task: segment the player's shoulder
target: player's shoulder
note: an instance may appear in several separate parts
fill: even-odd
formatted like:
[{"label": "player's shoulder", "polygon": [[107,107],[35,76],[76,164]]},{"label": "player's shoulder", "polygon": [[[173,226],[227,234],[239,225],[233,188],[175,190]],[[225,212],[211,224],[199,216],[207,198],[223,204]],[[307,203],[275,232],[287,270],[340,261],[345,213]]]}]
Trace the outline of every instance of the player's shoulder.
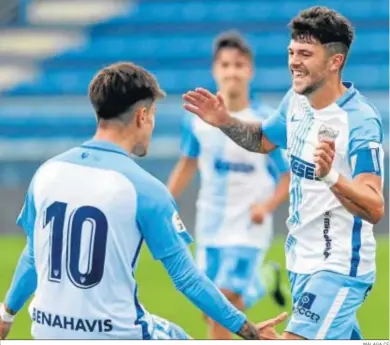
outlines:
[{"label": "player's shoulder", "polygon": [[34,185],[38,179],[45,181],[47,177],[51,175],[56,164],[54,164],[64,160],[63,158],[69,155],[69,153],[74,152],[77,148],[73,148],[66,151],[52,157],[41,163],[36,170],[32,178],[31,182],[31,186],[35,186]]},{"label": "player's shoulder", "polygon": [[159,180],[140,166],[132,158],[128,158],[129,162],[126,166],[122,168],[119,172],[124,175],[133,186],[137,194],[137,198],[143,202],[153,203],[153,204],[166,202],[171,199],[170,193],[166,186]]},{"label": "player's shoulder", "polygon": [[372,102],[364,95],[352,86],[347,92],[338,105],[343,111],[347,113],[350,126],[351,127],[361,126],[364,123],[370,120],[377,121],[380,125],[382,121],[381,116],[378,110]]}]

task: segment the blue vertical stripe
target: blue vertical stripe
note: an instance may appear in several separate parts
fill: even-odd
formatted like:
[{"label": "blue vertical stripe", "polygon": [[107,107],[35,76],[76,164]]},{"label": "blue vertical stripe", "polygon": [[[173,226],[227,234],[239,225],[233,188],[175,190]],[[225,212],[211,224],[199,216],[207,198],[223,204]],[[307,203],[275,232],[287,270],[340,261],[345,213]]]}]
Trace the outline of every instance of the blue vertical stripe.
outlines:
[{"label": "blue vertical stripe", "polygon": [[355,216],[354,219],[353,227],[352,232],[352,250],[351,263],[350,276],[355,277],[357,276],[358,264],[359,266],[360,259],[361,237],[362,223],[362,219]]},{"label": "blue vertical stripe", "polygon": [[[294,139],[292,144],[291,153],[296,156],[300,157],[302,153],[304,146],[305,140],[312,127],[313,121],[313,115],[307,107],[303,109],[304,116],[299,124],[296,128],[293,134]],[[301,183],[301,178],[293,174],[292,181],[291,195],[292,201],[292,209],[291,216],[288,223],[292,225],[300,223],[300,215],[298,210],[303,198],[302,188]],[[304,105],[301,106],[304,107]]]},{"label": "blue vertical stripe", "polygon": [[[140,325],[142,329],[142,336],[143,340],[150,340],[151,336],[148,331],[148,326],[145,320],[143,320],[144,314],[145,314],[143,309],[140,304],[138,298],[138,287],[136,282],[134,293],[134,303],[136,308],[137,318],[135,322],[135,325]],[[134,272],[135,268],[143,242],[143,238],[141,238],[136,250],[135,255],[131,264],[133,272],[132,272],[134,280],[135,280]]]}]

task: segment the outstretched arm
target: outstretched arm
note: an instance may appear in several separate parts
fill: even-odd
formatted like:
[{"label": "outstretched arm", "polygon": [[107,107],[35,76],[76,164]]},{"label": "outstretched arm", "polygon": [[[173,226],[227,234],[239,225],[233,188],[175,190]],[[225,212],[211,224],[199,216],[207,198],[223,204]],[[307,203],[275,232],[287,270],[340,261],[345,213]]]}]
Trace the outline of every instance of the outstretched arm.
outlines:
[{"label": "outstretched arm", "polygon": [[242,338],[247,340],[258,339],[278,339],[277,333],[273,330],[273,326],[284,321],[287,315],[282,313],[278,318],[272,320],[273,323],[264,328],[259,327],[247,320],[245,314],[235,308],[208,278],[196,268],[188,248],[183,247],[176,253],[161,260],[163,264],[175,285],[178,291],[182,292],[190,301],[207,315],[220,324]]},{"label": "outstretched arm", "polygon": [[280,337],[272,327],[285,320],[287,316],[283,314],[278,318],[266,321],[255,330],[254,325],[248,323],[244,314],[237,309],[223,296],[215,285],[196,268],[187,246],[192,242],[192,238],[186,229],[178,214],[176,204],[166,189],[155,182],[154,188],[139,190],[140,195],[138,199],[139,209],[137,216],[137,223],[141,233],[154,259],[162,261],[176,285],[177,289],[184,293],[192,302],[206,314],[231,331],[247,339],[276,339]]},{"label": "outstretched arm", "polygon": [[228,111],[220,94],[214,95],[205,89],[197,88],[196,90],[187,92],[182,99],[186,102],[183,106],[186,110],[196,115],[209,124],[220,129],[230,138],[240,146],[252,152],[267,153],[273,150],[278,146],[285,148],[286,144],[286,130],[284,114],[289,95],[285,96],[276,114],[263,123],[247,123],[231,116]]},{"label": "outstretched arm", "polygon": [[226,123],[220,127],[221,131],[223,132],[231,139],[240,146],[251,152],[267,153],[275,149],[277,147],[269,141],[264,135],[261,122],[255,122],[253,123],[245,122],[236,118],[230,117]]}]

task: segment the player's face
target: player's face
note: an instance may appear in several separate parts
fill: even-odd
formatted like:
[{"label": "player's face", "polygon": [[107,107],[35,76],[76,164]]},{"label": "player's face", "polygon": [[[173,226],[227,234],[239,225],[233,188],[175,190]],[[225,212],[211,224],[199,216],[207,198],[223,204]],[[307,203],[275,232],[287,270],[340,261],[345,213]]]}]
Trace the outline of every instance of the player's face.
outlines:
[{"label": "player's face", "polygon": [[155,124],[155,120],[156,104],[153,102],[149,108],[142,106],[137,112],[136,117],[136,121],[138,129],[137,142],[133,150],[133,154],[137,156],[142,157],[146,155],[148,150],[149,144],[151,139]]},{"label": "player's face", "polygon": [[292,79],[293,88],[296,93],[304,95],[310,95],[324,84],[330,72],[329,63],[329,58],[324,47],[320,43],[314,42],[307,43],[305,42],[300,42],[292,40],[288,48],[288,61]]},{"label": "player's face", "polygon": [[214,63],[213,70],[213,75],[219,89],[225,95],[233,98],[238,96],[247,90],[250,81],[253,73],[252,63],[249,57],[241,53],[238,49],[232,48],[226,48],[220,50]]}]

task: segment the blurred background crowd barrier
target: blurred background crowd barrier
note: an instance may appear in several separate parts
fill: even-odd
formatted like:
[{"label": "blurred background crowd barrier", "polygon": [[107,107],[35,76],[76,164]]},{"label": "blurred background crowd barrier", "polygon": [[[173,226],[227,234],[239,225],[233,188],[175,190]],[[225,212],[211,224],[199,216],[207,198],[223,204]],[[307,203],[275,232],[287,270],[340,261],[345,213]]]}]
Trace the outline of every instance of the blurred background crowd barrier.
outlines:
[{"label": "blurred background crowd barrier", "polygon": [[[356,27],[356,38],[344,75],[344,80],[352,80],[357,88],[367,95],[381,112],[385,132],[386,164],[388,169],[389,71],[389,17],[388,0],[325,0],[318,2],[306,0],[201,0],[171,1],[143,0],[137,1],[96,0],[0,0],[0,205],[1,233],[20,233],[14,223],[21,206],[27,186],[34,172],[42,161],[89,138],[94,133],[95,119],[87,97],[88,83],[97,70],[110,63],[126,60],[140,64],[155,74],[168,95],[158,108],[157,123],[151,153],[139,163],[164,182],[178,157],[180,124],[183,113],[181,106],[181,93],[198,86],[215,89],[210,71],[212,41],[223,30],[236,29],[243,33],[255,51],[256,73],[252,85],[253,99],[276,106],[290,86],[290,76],[287,67],[288,21],[302,9],[318,4],[336,9],[349,18]],[[180,200],[182,214],[189,228],[193,227],[194,205],[198,181]],[[276,229],[278,233],[285,233],[286,206],[277,213]],[[388,215],[377,227],[377,232],[388,233]],[[388,177],[384,186],[388,196]]]}]

